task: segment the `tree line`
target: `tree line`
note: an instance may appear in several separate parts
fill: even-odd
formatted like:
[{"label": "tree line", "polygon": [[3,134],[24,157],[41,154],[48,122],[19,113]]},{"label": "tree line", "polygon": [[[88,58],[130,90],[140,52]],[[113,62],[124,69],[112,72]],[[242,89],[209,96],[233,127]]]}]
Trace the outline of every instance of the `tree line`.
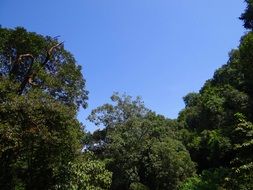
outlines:
[{"label": "tree line", "polygon": [[214,72],[213,77],[205,82],[199,92],[187,94],[183,99],[185,103],[185,107],[179,114],[177,119],[169,119],[147,108],[140,97],[135,98],[125,94],[114,93],[111,97],[111,103],[107,103],[98,107],[92,111],[88,118],[93,123],[104,128],[91,133],[86,132],[84,126],[77,119],[77,114],[80,107],[87,108],[88,92],[85,87],[86,82],[81,72],[81,67],[77,65],[73,55],[64,48],[64,43],[59,42],[57,38],[37,34],[20,27],[13,29],[0,28],[0,189],[7,190],[48,190],[61,189],[66,190],[148,190],[220,190],[224,189],[239,190],[253,190],[253,0],[245,0],[247,7],[240,17],[247,31],[241,38],[239,46],[230,52],[228,62]]}]

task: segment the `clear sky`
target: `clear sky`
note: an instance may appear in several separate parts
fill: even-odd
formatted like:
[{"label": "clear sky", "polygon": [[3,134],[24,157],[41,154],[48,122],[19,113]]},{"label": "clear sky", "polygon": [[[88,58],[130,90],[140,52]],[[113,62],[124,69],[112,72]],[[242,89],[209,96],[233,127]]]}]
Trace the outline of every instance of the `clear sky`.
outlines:
[{"label": "clear sky", "polygon": [[65,41],[65,48],[74,54],[78,64],[82,65],[84,77],[87,81],[87,88],[89,92],[89,109],[81,110],[78,117],[80,121],[87,125],[87,129],[92,131],[96,129],[93,125],[87,122],[86,118],[92,109],[109,101],[109,97],[116,91],[134,96],[141,95],[147,107],[170,118],[176,118],[178,113],[184,106],[182,97],[191,92],[197,92],[208,78],[212,77],[214,71],[227,62],[229,50],[238,46],[240,38],[244,32],[241,22],[238,18],[245,8],[244,0],[70,0],[0,0],[0,24],[4,27],[13,28],[17,26],[22,26],[31,31],[46,35],[55,36],[61,35],[60,40]]}]

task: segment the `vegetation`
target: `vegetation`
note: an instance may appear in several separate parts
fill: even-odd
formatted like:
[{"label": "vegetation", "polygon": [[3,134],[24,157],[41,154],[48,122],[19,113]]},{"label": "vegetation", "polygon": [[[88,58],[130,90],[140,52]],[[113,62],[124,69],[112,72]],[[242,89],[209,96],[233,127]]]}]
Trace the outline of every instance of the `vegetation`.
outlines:
[{"label": "vegetation", "polygon": [[[77,121],[76,116],[79,106],[86,107],[87,93],[85,89],[85,81],[82,76],[80,66],[76,65],[73,56],[63,48],[63,44],[50,37],[45,37],[29,32],[22,28],[18,28],[14,30],[0,29],[0,58],[1,62],[0,73],[0,98],[1,102],[0,107],[0,189],[53,189],[62,186],[66,181],[70,183],[71,176],[67,166],[71,163],[75,163],[77,159],[81,156],[81,152],[85,138],[85,134],[82,125]],[[93,168],[102,167],[100,162],[93,162]],[[89,172],[88,169],[83,172]]]},{"label": "vegetation", "polygon": [[176,122],[165,118],[152,112],[145,107],[139,98],[132,100],[130,96],[123,95],[121,98],[118,94],[113,94],[112,99],[117,105],[106,104],[94,110],[89,118],[100,123],[106,123],[113,120],[104,130],[105,132],[97,131],[104,134],[101,139],[96,139],[90,143],[100,142],[101,146],[95,148],[94,152],[102,158],[107,160],[107,168],[113,172],[112,184],[111,189],[124,189],[144,187],[150,189],[176,189],[183,180],[193,175],[195,171],[195,166],[191,159],[189,154],[185,147],[176,137]]},{"label": "vegetation", "polygon": [[88,119],[97,125],[101,125],[105,128],[96,131],[92,134],[86,133],[81,123],[75,118],[80,106],[86,108],[88,92],[85,88],[85,80],[81,73],[81,67],[77,65],[73,57],[57,39],[28,32],[24,28],[8,29],[0,28],[0,189],[7,190],[20,190],[24,189],[33,190],[63,189],[98,190],[164,190],[168,189],[189,190],[219,190],[223,189],[240,190],[253,190],[253,66],[253,0],[246,0],[247,6],[240,18],[244,23],[247,32],[241,39],[239,47],[230,52],[228,62],[216,71],[211,79],[207,80],[199,92],[195,93],[190,93],[184,97],[185,107],[179,114],[178,119],[172,120],[158,114],[147,108],[139,97],[133,98],[127,95],[114,93],[111,98],[112,102],[100,106],[92,111]]}]

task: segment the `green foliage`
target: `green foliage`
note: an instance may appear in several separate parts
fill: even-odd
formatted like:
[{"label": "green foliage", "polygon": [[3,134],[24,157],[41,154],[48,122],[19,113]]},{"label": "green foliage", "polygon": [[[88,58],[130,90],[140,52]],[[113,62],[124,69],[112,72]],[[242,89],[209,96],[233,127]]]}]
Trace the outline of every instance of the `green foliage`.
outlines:
[{"label": "green foliage", "polygon": [[[253,116],[252,111],[253,105],[252,101],[253,97],[253,71],[252,67],[253,53],[253,34],[251,30],[242,37],[238,49],[232,50],[229,55],[229,61],[223,66],[215,72],[213,78],[207,81],[199,93],[190,93],[184,98],[186,106],[180,113],[178,118],[181,128],[179,132],[180,138],[190,152],[192,160],[198,163],[198,172],[202,174],[200,178],[193,178],[185,183],[185,189],[200,189],[202,188],[195,186],[203,183],[203,171],[211,172],[216,168],[222,168],[226,171],[226,175],[221,176],[221,181],[216,181],[213,177],[208,185],[212,189],[222,188],[231,189],[252,189],[253,180],[252,173],[253,170],[252,165],[252,141],[253,135],[252,128]],[[247,6],[245,12],[241,15],[240,19],[244,21],[245,28],[253,30],[253,0],[246,0]],[[217,187],[212,187],[211,183],[217,184]],[[202,189],[209,189],[206,186]],[[192,188],[187,187],[192,185]]]},{"label": "green foliage", "polygon": [[242,37],[240,46],[239,47],[240,57],[240,61],[241,67],[239,71],[241,71],[242,74],[243,72],[244,78],[244,85],[242,90],[249,94],[251,96],[253,96],[253,78],[252,74],[253,70],[252,66],[253,52],[253,33],[251,32],[249,32],[249,33]]},{"label": "green foliage", "polygon": [[64,51],[63,45],[59,43],[56,39],[46,36],[46,37],[33,33],[28,32],[23,28],[17,28],[14,30],[0,28],[0,37],[1,41],[0,50],[1,59],[0,66],[0,76],[2,80],[15,83],[17,88],[14,90],[19,94],[25,95],[29,90],[37,89],[43,93],[49,95],[55,99],[70,106],[77,106],[81,105],[85,107],[87,98],[87,92],[85,89],[85,81],[82,76],[81,71],[81,67],[76,65],[76,62],[72,54],[65,50]]},{"label": "green foliage", "polygon": [[[244,23],[245,29],[251,29],[241,39],[239,47],[230,52],[228,62],[216,71],[211,79],[207,81],[198,93],[190,93],[184,97],[185,107],[180,113],[177,120],[171,120],[157,114],[146,108],[140,97],[134,99],[130,96],[114,93],[111,98],[113,104],[105,104],[93,110],[88,119],[97,125],[101,125],[105,128],[96,131],[92,134],[85,134],[82,125],[77,121],[76,116],[79,106],[87,107],[87,93],[80,66],[77,66],[74,57],[56,39],[28,32],[23,28],[17,28],[13,30],[0,28],[0,189],[15,189],[22,190],[27,189],[40,190],[46,189],[101,190],[105,189],[118,190],[164,190],[169,189],[192,190],[208,190],[237,189],[248,190],[253,189],[253,69],[253,0],[245,0],[247,6],[240,18]],[[84,143],[86,152],[81,152]]]},{"label": "green foliage", "polygon": [[[147,109],[139,96],[134,101],[131,96],[124,94],[123,93],[122,98],[119,93],[114,93],[111,97],[112,104],[108,104],[108,103],[98,107],[98,108],[94,109],[88,117],[88,120],[96,125],[101,125],[106,128],[103,128],[105,129],[95,131],[90,139],[89,145],[88,145],[92,150],[97,152],[97,154],[101,153],[103,151],[105,143],[107,142],[108,130],[113,129],[116,125],[123,124],[129,120],[129,119],[136,118],[141,118],[145,117],[150,110]],[[94,144],[100,145],[98,146],[94,146]]]},{"label": "green foliage", "polygon": [[22,28],[11,30],[0,28],[0,94],[0,189],[51,189],[57,184],[64,180],[64,168],[71,161],[80,153],[84,137],[83,126],[77,121],[76,116],[79,105],[86,106],[87,93],[85,89],[85,81],[82,76],[80,67],[76,65],[73,56],[62,47],[55,39],[28,32]]},{"label": "green foliage", "polygon": [[111,183],[111,179],[112,173],[105,169],[105,163],[101,161],[97,160],[91,159],[91,155],[87,157],[83,157],[82,159],[79,158],[76,162],[72,163],[69,164],[70,178],[67,182],[68,184],[63,187],[59,187],[59,189],[74,190],[106,190],[110,188]]},{"label": "green foliage", "polygon": [[[1,148],[0,154],[1,162],[1,180],[6,177],[6,173],[11,172],[12,178],[25,178],[25,180],[30,180],[25,183],[32,183],[33,180],[36,180],[36,186],[50,185],[51,181],[55,177],[57,176],[61,169],[61,166],[65,164],[74,157],[81,148],[81,143],[83,134],[81,126],[75,118],[72,110],[49,98],[33,91],[33,93],[28,93],[26,97],[15,97],[8,99],[6,104],[1,104],[0,146]],[[43,101],[47,99],[47,104]],[[46,177],[41,174],[45,173]],[[38,101],[41,97],[42,101]],[[48,181],[46,184],[44,180]],[[7,178],[6,180],[11,180]]]},{"label": "green foliage", "polygon": [[198,187],[201,185],[199,185],[201,182],[201,178],[199,176],[196,176],[189,178],[184,181],[185,182],[181,184],[179,189],[182,190],[202,190]]},{"label": "green foliage", "polygon": [[153,177],[153,180],[155,184],[155,189],[177,189],[183,180],[190,176],[194,175],[194,165],[192,161],[188,152],[182,144],[182,143],[174,139],[167,138],[162,141],[155,142],[152,146],[149,154],[150,162],[148,168],[148,172],[150,172]]},{"label": "green foliage", "polygon": [[227,171],[222,168],[217,168],[219,169],[205,170],[203,171],[201,175],[192,177],[185,180],[183,184],[181,185],[179,189],[182,190],[223,190],[227,189],[222,185],[225,183],[224,180],[225,175],[226,177]]},{"label": "green foliage", "polygon": [[129,190],[148,190],[150,189],[146,186],[140,183],[138,183],[134,182],[136,183],[131,183],[130,188],[129,186]]},{"label": "green foliage", "polygon": [[[159,129],[155,122],[151,120],[140,120],[128,121],[126,124],[119,126],[109,133],[109,141],[107,148],[106,157],[111,158],[109,165],[114,174],[113,179],[113,185],[115,185],[115,190],[122,186],[126,188],[131,182],[140,182],[151,189],[172,189],[177,187],[182,180],[190,176],[194,173],[194,165],[191,160],[189,155],[184,146],[178,141],[172,138],[170,132],[164,133],[167,129]],[[168,125],[163,127],[169,127]]]},{"label": "green foliage", "polygon": [[232,165],[231,172],[227,179],[228,183],[228,187],[232,189],[252,189],[253,187],[253,151],[252,153],[253,145],[253,125],[251,122],[247,121],[245,116],[241,113],[237,113],[235,116],[237,120],[237,124],[234,129],[232,136],[233,144],[233,148],[235,155],[232,161],[231,162]]},{"label": "green foliage", "polygon": [[[200,181],[195,178],[185,184],[186,188],[192,184],[192,189],[200,189],[200,187],[196,187],[196,183],[200,185],[203,181],[203,171],[211,172],[216,168],[224,168],[227,173],[221,176],[222,180],[217,182],[213,178],[206,184],[213,189],[221,188],[236,189],[252,189],[252,156],[252,124],[253,118],[252,111],[253,105],[252,101],[253,95],[253,71],[252,67],[253,53],[253,33],[249,32],[242,38],[238,49],[231,51],[228,63],[216,71],[212,79],[208,80],[198,93],[190,93],[184,99],[186,105],[185,109],[181,111],[178,118],[181,128],[179,132],[180,138],[189,151],[193,160],[198,164],[198,172],[202,174]],[[249,10],[252,3],[251,1],[247,1]],[[209,183],[215,183],[218,186],[212,187]],[[208,189],[205,186],[203,189]]]},{"label": "green foliage", "polygon": [[123,123],[130,118],[137,117],[142,117],[146,115],[149,110],[145,107],[140,97],[138,97],[134,100],[132,100],[132,97],[125,94],[123,94],[121,98],[120,93],[114,93],[111,97],[111,102],[112,100],[113,104],[105,104],[93,110],[92,111],[88,118],[89,120],[97,125],[102,125],[107,128],[111,128],[120,123]]},{"label": "green foliage", "polygon": [[244,27],[247,29],[251,29],[252,31],[253,27],[253,1],[251,0],[245,0],[245,1],[247,4],[247,8],[246,8],[244,13],[241,15],[240,19],[243,20],[244,24]]},{"label": "green foliage", "polygon": [[[154,189],[176,189],[183,180],[193,175],[195,170],[195,166],[191,160],[188,152],[181,142],[176,139],[176,129],[177,124],[173,121],[165,118],[152,112],[147,110],[144,106],[136,106],[136,101],[132,101],[128,96],[117,97],[118,103],[114,106],[106,103],[107,107],[103,106],[99,107],[104,109],[103,114],[94,120],[105,121],[102,119],[114,117],[113,127],[109,125],[106,129],[106,138],[102,155],[107,161],[107,166],[109,170],[113,172],[112,189],[141,189],[145,188]],[[124,113],[124,111],[128,112],[129,108],[132,108],[131,114]],[[117,108],[121,107],[120,110],[116,109],[111,109],[112,107]],[[122,115],[128,115],[123,120]]]}]

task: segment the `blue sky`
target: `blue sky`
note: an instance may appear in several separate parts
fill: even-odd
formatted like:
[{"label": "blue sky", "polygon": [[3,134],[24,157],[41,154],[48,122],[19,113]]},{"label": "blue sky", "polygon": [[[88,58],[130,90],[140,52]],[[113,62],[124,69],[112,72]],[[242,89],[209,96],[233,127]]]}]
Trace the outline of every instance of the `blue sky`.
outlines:
[{"label": "blue sky", "polygon": [[214,71],[227,62],[229,50],[238,46],[240,38],[245,33],[241,22],[238,18],[245,8],[243,1],[232,0],[115,0],[22,0],[0,0],[0,24],[4,27],[13,28],[17,26],[22,26],[31,31],[46,35],[56,36],[61,35],[60,40],[65,41],[65,48],[74,54],[78,64],[82,65],[84,77],[87,81],[87,88],[89,92],[89,109],[81,110],[78,117],[87,127],[86,129],[92,131],[97,128],[85,120],[92,109],[109,101],[109,97],[115,92],[126,93],[133,96],[141,95],[147,107],[170,118],[176,118],[178,113],[184,106],[182,97],[191,92],[197,92],[208,78],[212,77]]}]

